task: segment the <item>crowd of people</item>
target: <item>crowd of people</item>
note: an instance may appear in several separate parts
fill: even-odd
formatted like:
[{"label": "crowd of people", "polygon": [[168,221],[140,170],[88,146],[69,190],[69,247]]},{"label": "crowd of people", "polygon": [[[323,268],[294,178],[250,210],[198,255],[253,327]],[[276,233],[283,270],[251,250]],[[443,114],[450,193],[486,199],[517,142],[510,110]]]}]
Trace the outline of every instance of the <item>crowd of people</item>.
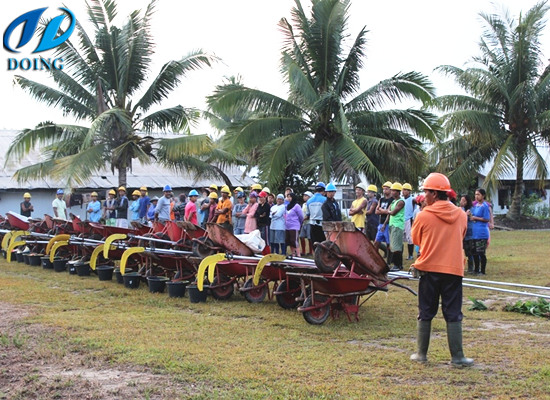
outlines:
[{"label": "crowd of people", "polygon": [[[200,192],[195,189],[175,197],[169,184],[163,188],[163,196],[149,198],[147,187],[143,186],[133,191],[129,200],[125,186],[110,190],[105,201],[98,200],[98,192],[93,192],[87,207],[88,221],[127,228],[132,221],[150,225],[155,221],[185,221],[205,227],[207,223],[217,223],[237,235],[250,233],[259,229],[262,238],[271,248],[272,252],[299,256],[312,254],[313,243],[325,241],[322,221],[342,221],[342,210],[335,198],[336,186],[332,183],[317,182],[313,192],[307,191],[300,196],[287,186],[284,193],[274,195],[269,188],[254,183],[247,194],[241,186],[232,191],[225,185],[220,188],[214,183]],[[348,211],[349,218],[374,244],[375,248],[383,251],[392,271],[403,270],[404,244],[407,244],[407,260],[413,260],[415,251],[419,256],[421,249],[413,244],[411,230],[414,220],[425,205],[425,197],[422,193],[413,198],[411,183],[387,182],[383,183],[381,196],[376,185],[356,184],[355,197]],[[487,260],[485,253],[490,240],[489,230],[493,223],[492,205],[485,200],[486,194],[484,189],[480,188],[475,191],[475,201],[467,194],[461,195],[459,205],[468,214],[468,229],[462,245],[468,261],[467,273],[485,275]],[[69,219],[63,190],[59,189],[52,203],[53,213],[56,218]],[[25,193],[21,208],[21,215],[30,216],[33,209],[30,193]],[[448,200],[456,205],[457,195],[452,189],[447,192]]]}]

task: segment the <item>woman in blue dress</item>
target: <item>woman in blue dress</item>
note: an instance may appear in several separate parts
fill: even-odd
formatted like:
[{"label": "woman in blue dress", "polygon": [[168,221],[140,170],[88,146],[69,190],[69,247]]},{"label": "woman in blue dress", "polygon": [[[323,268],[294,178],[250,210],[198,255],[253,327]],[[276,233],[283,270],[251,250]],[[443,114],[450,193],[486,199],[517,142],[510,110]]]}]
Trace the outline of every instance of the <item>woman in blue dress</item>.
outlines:
[{"label": "woman in blue dress", "polygon": [[486,193],[484,189],[478,188],[475,193],[476,202],[468,212],[467,212],[469,220],[473,223],[472,227],[473,249],[473,254],[475,270],[475,274],[485,275],[486,271],[487,258],[486,257],[486,250],[489,237],[489,229],[488,225],[491,217],[491,212],[488,204],[485,200]]}]

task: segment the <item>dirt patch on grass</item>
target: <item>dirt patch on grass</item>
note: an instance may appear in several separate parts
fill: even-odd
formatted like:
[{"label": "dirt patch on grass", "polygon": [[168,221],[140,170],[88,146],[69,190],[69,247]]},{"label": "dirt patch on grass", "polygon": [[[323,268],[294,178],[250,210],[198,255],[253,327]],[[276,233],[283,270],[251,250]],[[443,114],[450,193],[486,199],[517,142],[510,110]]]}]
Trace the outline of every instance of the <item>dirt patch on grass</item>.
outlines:
[{"label": "dirt patch on grass", "polygon": [[24,319],[32,314],[30,309],[0,302],[0,385],[0,399],[120,399],[143,398],[153,399],[176,398],[186,398],[203,393],[204,388],[181,380],[174,381],[172,376],[156,374],[144,367],[123,365],[111,365],[104,361],[95,359],[70,341],[59,331],[36,324],[25,323]]}]

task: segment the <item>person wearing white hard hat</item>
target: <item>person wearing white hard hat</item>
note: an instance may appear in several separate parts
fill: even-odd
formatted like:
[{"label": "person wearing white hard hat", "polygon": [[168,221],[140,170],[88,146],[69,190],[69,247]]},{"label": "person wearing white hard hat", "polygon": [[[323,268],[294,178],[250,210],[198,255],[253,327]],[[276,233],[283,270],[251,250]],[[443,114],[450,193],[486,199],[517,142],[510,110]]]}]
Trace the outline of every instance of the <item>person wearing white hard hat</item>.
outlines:
[{"label": "person wearing white hard hat", "polygon": [[363,183],[356,184],[355,191],[356,199],[352,202],[351,207],[349,210],[349,215],[356,228],[362,232],[365,232],[366,212],[368,201],[365,197],[366,187]]},{"label": "person wearing white hard hat", "polygon": [[23,202],[20,203],[20,214],[27,217],[30,217],[32,212],[34,211],[34,208],[31,202],[31,194],[27,192],[23,194]]},{"label": "person wearing white hard hat", "polygon": [[100,221],[101,215],[101,203],[98,199],[98,193],[96,192],[92,192],[91,195],[91,202],[89,203],[87,208],[88,218],[90,222],[98,223]]}]

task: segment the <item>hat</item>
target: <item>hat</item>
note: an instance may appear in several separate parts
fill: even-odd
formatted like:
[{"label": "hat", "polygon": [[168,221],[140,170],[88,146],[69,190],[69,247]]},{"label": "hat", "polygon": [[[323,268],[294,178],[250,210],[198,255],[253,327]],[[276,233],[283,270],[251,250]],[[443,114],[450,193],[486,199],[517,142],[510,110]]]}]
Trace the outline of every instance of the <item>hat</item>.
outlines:
[{"label": "hat", "polygon": [[416,203],[420,205],[425,199],[425,196],[421,194],[419,195],[415,198]]},{"label": "hat", "polygon": [[446,192],[449,199],[452,201],[456,200],[457,196],[456,192],[452,189],[451,189]]},{"label": "hat", "polygon": [[253,184],[252,186],[251,184],[251,189],[254,190],[262,190],[262,186],[259,184]]},{"label": "hat", "polygon": [[403,189],[402,185],[398,182],[396,182],[392,184],[390,188],[391,190],[395,190],[400,191]]},{"label": "hat", "polygon": [[94,191],[94,192],[91,193],[91,197],[97,197],[98,195],[98,193]]},{"label": "hat", "polygon": [[140,196],[140,191],[136,189],[136,191],[135,189],[132,193],[132,196]]},{"label": "hat", "polygon": [[411,184],[407,183],[405,183],[405,185],[404,183],[402,187],[405,191],[405,189],[408,190],[412,191],[412,187]]},{"label": "hat", "polygon": [[367,189],[364,183],[359,183],[354,187],[359,188],[366,192],[367,190]]},{"label": "hat", "polygon": [[56,194],[59,195],[60,194],[64,194],[64,193],[63,189],[58,189]]},{"label": "hat", "polygon": [[122,191],[121,190],[125,192],[126,192],[126,188],[124,186],[120,186],[118,189],[118,191]]},{"label": "hat", "polygon": [[138,190],[143,191],[147,191],[147,187],[143,186]]},{"label": "hat", "polygon": [[114,189],[110,189],[112,190],[109,190],[108,194],[112,195],[116,195],[116,193]]},{"label": "hat", "polygon": [[310,191],[307,191],[303,194],[306,195],[309,197],[312,197],[313,195],[314,194]]},{"label": "hat", "polygon": [[382,186],[382,187],[386,187],[391,188],[392,184],[392,182],[388,181],[386,181]]},{"label": "hat", "polygon": [[431,173],[425,178],[423,185],[423,190],[447,191],[451,189],[451,186],[448,178],[444,175],[440,173]]},{"label": "hat", "polygon": [[217,191],[218,190],[218,186],[215,184],[211,184],[209,187],[209,188]]},{"label": "hat", "polygon": [[221,189],[221,193],[225,193],[229,194],[231,193],[229,187],[226,185],[224,185]]},{"label": "hat", "polygon": [[218,199],[218,196],[216,192],[211,192],[208,197],[214,199]]},{"label": "hat", "polygon": [[31,198],[31,194],[27,192],[25,194],[24,192],[23,198]]},{"label": "hat", "polygon": [[237,198],[241,198],[245,197],[244,192],[242,191],[238,191],[236,195]]},{"label": "hat", "polygon": [[267,187],[265,187],[261,190],[269,194],[271,194],[271,192],[269,188]]},{"label": "hat", "polygon": [[259,193],[259,197],[267,198],[268,194],[264,191],[262,191]]},{"label": "hat", "polygon": [[240,192],[244,192],[243,188],[239,186],[240,187],[238,187],[234,189],[234,193]]},{"label": "hat", "polygon": [[198,194],[197,190],[194,189],[189,192],[189,197],[194,196],[199,196],[199,192]]},{"label": "hat", "polygon": [[249,198],[257,198],[258,196],[258,194],[257,193],[253,191],[254,192],[252,192],[249,194]]},{"label": "hat", "polygon": [[368,186],[367,189],[369,191],[371,191],[377,193],[377,191],[378,191],[376,186],[372,184]]},{"label": "hat", "polygon": [[334,184],[332,182],[327,185],[325,190],[328,192],[336,192],[336,188]]},{"label": "hat", "polygon": [[155,196],[149,201],[154,202],[152,201],[157,201],[160,199],[156,196]]},{"label": "hat", "polygon": [[170,185],[165,185],[163,189],[164,192],[168,192],[172,191],[172,189]]},{"label": "hat", "polygon": [[284,197],[283,194],[278,194],[277,197],[277,199],[283,199],[284,201]]},{"label": "hat", "polygon": [[322,182],[318,182],[315,187],[316,189],[320,188],[325,189],[326,185]]}]

